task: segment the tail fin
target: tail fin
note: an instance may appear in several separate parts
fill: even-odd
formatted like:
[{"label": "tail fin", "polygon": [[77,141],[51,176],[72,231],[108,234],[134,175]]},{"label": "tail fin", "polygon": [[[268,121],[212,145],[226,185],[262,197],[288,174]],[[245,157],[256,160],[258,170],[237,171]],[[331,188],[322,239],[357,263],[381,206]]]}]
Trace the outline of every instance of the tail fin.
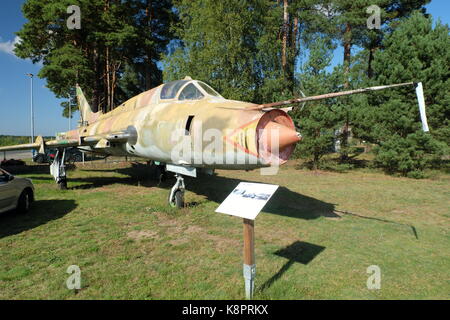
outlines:
[{"label": "tail fin", "polygon": [[77,95],[78,105],[81,117],[81,122],[85,122],[89,121],[92,117],[94,113],[87,100],[82,90],[79,86],[80,85],[76,84],[76,93]]}]

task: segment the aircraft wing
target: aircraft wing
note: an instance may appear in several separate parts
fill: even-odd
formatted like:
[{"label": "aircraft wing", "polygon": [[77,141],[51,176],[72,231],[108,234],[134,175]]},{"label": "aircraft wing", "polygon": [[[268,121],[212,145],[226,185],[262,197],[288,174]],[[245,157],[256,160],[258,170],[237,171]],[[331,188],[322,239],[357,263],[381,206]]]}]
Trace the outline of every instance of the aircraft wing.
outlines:
[{"label": "aircraft wing", "polygon": [[39,135],[34,143],[24,144],[10,146],[0,147],[0,152],[3,151],[26,150],[35,149],[39,150],[39,153],[44,153],[44,147],[57,148],[62,148],[84,146],[90,146],[94,148],[108,148],[111,142],[125,142],[134,136],[132,133],[124,131],[103,135],[87,136],[81,137],[78,139],[57,139],[46,141]]}]

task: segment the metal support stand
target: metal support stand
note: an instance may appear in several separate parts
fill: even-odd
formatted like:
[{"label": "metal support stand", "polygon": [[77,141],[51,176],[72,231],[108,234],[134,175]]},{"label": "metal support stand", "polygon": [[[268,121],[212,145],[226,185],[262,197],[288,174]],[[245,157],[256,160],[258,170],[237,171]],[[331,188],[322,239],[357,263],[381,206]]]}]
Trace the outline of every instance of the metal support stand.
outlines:
[{"label": "metal support stand", "polygon": [[244,255],[243,274],[245,282],[245,292],[247,300],[252,299],[254,292],[254,285],[256,273],[255,255],[254,244],[254,220],[247,219],[243,218],[244,242]]},{"label": "metal support stand", "polygon": [[256,265],[250,265],[244,264],[243,267],[243,273],[245,284],[245,295],[247,300],[248,300],[252,299],[254,292],[254,286],[256,271]]}]

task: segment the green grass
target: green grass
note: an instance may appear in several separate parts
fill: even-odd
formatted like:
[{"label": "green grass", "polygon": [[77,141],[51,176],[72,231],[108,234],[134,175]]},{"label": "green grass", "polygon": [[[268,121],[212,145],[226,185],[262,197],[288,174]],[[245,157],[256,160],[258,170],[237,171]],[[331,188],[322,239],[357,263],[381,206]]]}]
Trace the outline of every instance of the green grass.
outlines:
[{"label": "green grass", "polygon": [[[376,172],[354,171],[344,173],[295,170],[295,163],[283,167],[277,176],[261,176],[258,171],[219,171],[217,176],[203,176],[197,179],[186,178],[188,207],[178,211],[166,205],[168,190],[174,182],[173,177],[160,185],[150,179],[149,170],[120,163],[79,168],[69,172],[69,191],[59,191],[50,176],[40,171],[23,175],[32,178],[36,188],[36,201],[31,212],[23,217],[12,213],[0,215],[0,299],[243,299],[242,254],[242,221],[238,218],[214,213],[219,204],[241,180],[279,184],[280,188],[255,222],[257,263],[256,299],[450,299],[450,205],[449,196],[450,176],[442,174],[431,179],[418,180],[390,177]],[[71,264],[81,267],[82,289],[75,291],[66,289],[67,269]],[[382,271],[381,290],[369,290],[366,286],[369,265],[378,265]]]}]

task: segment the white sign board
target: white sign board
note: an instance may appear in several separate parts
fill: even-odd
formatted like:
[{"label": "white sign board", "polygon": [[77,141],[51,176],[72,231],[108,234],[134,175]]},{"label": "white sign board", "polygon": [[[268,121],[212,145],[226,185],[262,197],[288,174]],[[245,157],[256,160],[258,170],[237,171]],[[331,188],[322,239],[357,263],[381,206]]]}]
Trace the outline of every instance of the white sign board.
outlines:
[{"label": "white sign board", "polygon": [[240,217],[248,219],[254,220],[259,213],[277,189],[279,185],[241,182],[229,195],[216,210],[216,212]]}]

